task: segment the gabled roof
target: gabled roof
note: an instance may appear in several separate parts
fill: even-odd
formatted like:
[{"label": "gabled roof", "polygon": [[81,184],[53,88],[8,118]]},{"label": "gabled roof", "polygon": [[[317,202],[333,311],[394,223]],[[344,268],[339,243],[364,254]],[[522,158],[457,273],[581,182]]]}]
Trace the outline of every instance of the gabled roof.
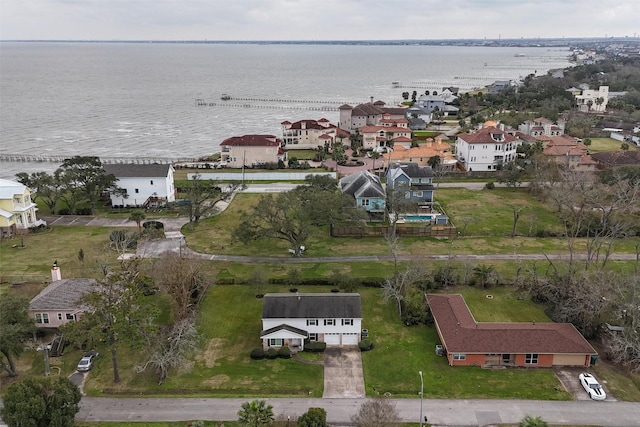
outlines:
[{"label": "gabled roof", "polygon": [[50,284],[35,297],[31,301],[29,305],[29,310],[41,310],[45,311],[54,310],[73,310],[81,308],[79,301],[81,298],[95,290],[96,280],[84,278],[73,278],[69,279],[64,279],[55,281]]},{"label": "gabled roof", "polygon": [[358,128],[361,133],[369,133],[378,132],[382,131],[386,133],[389,132],[394,133],[398,132],[409,133],[412,131],[410,129],[405,127],[391,126],[385,126],[369,125]]},{"label": "gabled roof", "polygon": [[275,327],[265,330],[261,331],[260,337],[263,337],[272,334],[272,333],[284,330],[304,337],[308,337],[308,332],[304,330],[285,324],[282,324]]},{"label": "gabled roof", "polygon": [[356,198],[384,198],[385,194],[384,189],[379,179],[380,178],[368,171],[361,171],[356,173],[348,175],[340,179],[339,184],[342,192],[350,195]]},{"label": "gabled roof", "polygon": [[13,199],[13,196],[17,194],[23,195],[27,191],[27,187],[20,183],[16,181],[5,179],[0,179],[0,199]]},{"label": "gabled roof", "polygon": [[262,318],[362,318],[360,294],[355,293],[308,293],[302,294],[283,293],[279,294],[265,294],[263,302]]},{"label": "gabled roof", "polygon": [[327,126],[318,124],[321,122],[325,123],[329,121],[325,119],[320,121],[308,119],[304,119],[306,120],[302,120],[292,123],[287,123],[283,122],[282,124],[288,124],[290,125],[289,129],[308,130],[324,130],[334,128],[337,126],[331,125]]},{"label": "gabled roof", "polygon": [[272,135],[245,135],[232,137],[226,139],[219,144],[222,146],[279,146],[280,144],[278,141],[276,136]]},{"label": "gabled roof", "polygon": [[561,353],[568,354],[597,354],[595,350],[577,330],[571,323],[516,323],[476,322],[469,310],[462,296],[458,294],[427,294],[427,301],[446,350],[450,353],[482,353],[486,354],[497,353],[513,354],[532,353],[555,354]]},{"label": "gabled roof", "polygon": [[[509,134],[494,126],[487,126],[473,133],[462,133],[457,136],[469,144],[497,144],[515,142],[516,138]],[[498,141],[493,138],[498,135],[503,139]]]},{"label": "gabled roof", "polygon": [[433,169],[429,166],[420,166],[416,163],[404,163],[401,162],[397,163],[393,163],[389,165],[389,169],[394,172],[402,172],[411,178],[429,178],[433,177]]},{"label": "gabled roof", "polygon": [[116,178],[137,177],[146,177],[155,178],[160,177],[165,178],[169,175],[169,169],[173,167],[169,164],[104,164],[103,167],[106,173],[115,175]]}]

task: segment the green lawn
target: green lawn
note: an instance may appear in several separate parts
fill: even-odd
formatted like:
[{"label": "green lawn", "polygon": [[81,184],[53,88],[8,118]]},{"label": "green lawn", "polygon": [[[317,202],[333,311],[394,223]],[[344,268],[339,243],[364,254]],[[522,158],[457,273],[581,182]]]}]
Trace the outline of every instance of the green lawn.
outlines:
[{"label": "green lawn", "polygon": [[[389,393],[394,397],[417,397],[420,385],[418,372],[423,371],[425,398],[481,398],[567,400],[572,397],[566,392],[556,390],[560,385],[551,369],[522,369],[488,370],[477,367],[449,367],[446,357],[435,356],[435,345],[440,343],[434,327],[405,327],[398,319],[394,307],[383,302],[379,297],[380,289],[365,289],[360,291],[363,296],[363,326],[369,329],[372,341],[376,344],[374,350],[362,354],[367,394],[373,396]],[[480,321],[487,313],[501,321],[530,321],[533,314],[539,321],[548,320],[540,308],[527,301],[519,301],[516,294],[504,289],[491,289],[495,299],[483,302],[479,294],[486,295],[487,291],[481,291],[474,288],[455,288],[447,291],[470,295],[470,306],[473,313]],[[513,309],[508,306],[516,300],[522,310]]]},{"label": "green lawn", "polygon": [[[593,153],[607,151],[617,151],[621,149],[622,142],[611,138],[591,138],[591,145],[588,146],[590,153]],[[629,143],[629,150],[638,150],[638,147],[633,144],[634,143]]]}]

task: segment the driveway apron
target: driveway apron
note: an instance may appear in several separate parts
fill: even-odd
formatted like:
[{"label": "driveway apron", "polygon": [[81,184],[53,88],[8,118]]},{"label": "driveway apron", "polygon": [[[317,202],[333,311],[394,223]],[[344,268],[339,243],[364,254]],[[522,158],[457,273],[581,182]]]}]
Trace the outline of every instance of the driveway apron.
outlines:
[{"label": "driveway apron", "polygon": [[365,391],[362,364],[361,353],[358,347],[327,347],[324,353],[324,389],[323,398],[365,398]]}]

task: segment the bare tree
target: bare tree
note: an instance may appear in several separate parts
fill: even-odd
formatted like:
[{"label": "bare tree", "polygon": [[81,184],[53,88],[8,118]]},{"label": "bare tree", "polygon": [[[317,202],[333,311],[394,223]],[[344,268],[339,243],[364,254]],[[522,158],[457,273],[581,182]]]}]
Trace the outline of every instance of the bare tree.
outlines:
[{"label": "bare tree", "polygon": [[186,257],[181,257],[176,254],[168,254],[163,257],[155,261],[153,271],[156,285],[163,291],[171,297],[172,307],[174,318],[179,321],[189,317],[194,308],[198,306],[206,291],[211,282],[205,273],[205,266],[202,260]]},{"label": "bare tree", "polygon": [[395,405],[391,400],[380,398],[369,400],[361,405],[357,413],[351,417],[351,421],[355,427],[396,427],[400,425],[400,417]]},{"label": "bare tree", "polygon": [[245,184],[238,182],[233,182],[223,185],[217,181],[203,180],[200,174],[194,174],[186,187],[186,196],[187,202],[185,206],[188,214],[191,227],[203,217],[213,213],[217,209],[216,204],[221,201],[229,201],[235,192],[245,188]]},{"label": "bare tree", "polygon": [[520,212],[525,208],[521,206],[511,206],[511,207],[513,214],[513,226],[511,236],[513,239],[515,236],[517,231],[517,227],[518,221],[520,217]]},{"label": "bare tree", "polygon": [[382,285],[382,290],[384,301],[394,300],[398,311],[398,315],[402,318],[403,312],[403,303],[408,291],[418,283],[425,274],[424,269],[418,265],[410,265],[402,272],[397,272],[392,276],[386,277]]},{"label": "bare tree", "polygon": [[159,384],[163,384],[167,378],[171,369],[177,369],[186,365],[188,361],[188,356],[196,350],[200,339],[193,315],[182,319],[177,322],[172,326],[161,329],[157,335],[150,336],[148,340],[149,356],[148,360],[144,364],[135,367],[136,372],[142,372],[151,367],[157,375]]}]

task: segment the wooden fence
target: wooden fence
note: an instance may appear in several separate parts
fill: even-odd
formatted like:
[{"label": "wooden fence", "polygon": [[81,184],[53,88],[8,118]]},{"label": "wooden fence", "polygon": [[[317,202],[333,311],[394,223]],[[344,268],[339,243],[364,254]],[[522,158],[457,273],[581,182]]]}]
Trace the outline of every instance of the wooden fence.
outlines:
[{"label": "wooden fence", "polygon": [[[447,225],[420,225],[420,226],[401,224],[396,224],[396,234],[401,237],[423,237],[446,238],[454,238],[457,234],[457,230],[455,226]],[[390,226],[331,226],[331,237],[384,237],[390,233]]]}]

